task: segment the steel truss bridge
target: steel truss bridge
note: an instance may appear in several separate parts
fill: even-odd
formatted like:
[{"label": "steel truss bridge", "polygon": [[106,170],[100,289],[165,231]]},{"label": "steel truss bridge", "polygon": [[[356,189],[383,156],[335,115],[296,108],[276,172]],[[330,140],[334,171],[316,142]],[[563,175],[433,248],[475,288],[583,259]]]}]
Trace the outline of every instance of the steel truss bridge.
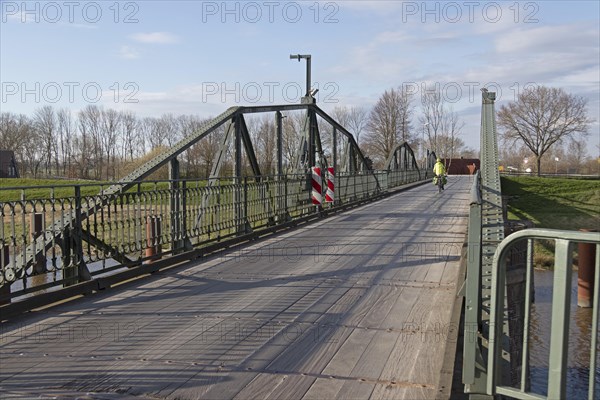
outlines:
[{"label": "steel truss bridge", "polygon": [[[7,398],[27,398],[40,395],[101,397],[105,394],[161,398],[448,398],[453,378],[470,398],[566,399],[573,243],[588,243],[596,246],[595,277],[590,344],[588,399],[598,398],[598,326],[600,278],[600,236],[596,233],[527,229],[505,236],[493,92],[482,90],[481,169],[474,177],[452,177],[445,194],[426,187],[436,156],[431,152],[420,166],[408,144],[400,144],[390,153],[383,170],[372,170],[351,133],[318,107],[308,95],[301,104],[230,108],[173,147],[114,184],[103,186],[96,195],[85,185],[72,185],[72,196],[55,196],[56,187],[38,188],[48,194],[40,197],[21,187],[21,197],[0,202],[0,264],[0,393]],[[557,242],[548,377],[542,391],[533,391],[529,364],[534,241],[542,239]],[[260,113],[273,115],[277,139],[276,174],[262,175],[246,117]],[[178,155],[218,131],[223,132],[208,180],[181,179]],[[334,168],[334,202],[315,206],[311,200],[311,167]],[[283,151],[283,117],[298,111],[305,116],[296,154],[287,160]],[[458,332],[464,336],[459,369],[452,369]],[[171,179],[164,181],[148,180],[150,175],[167,165]],[[82,295],[90,295],[63,305],[48,305]],[[234,164],[231,177],[223,172],[226,161]],[[461,312],[465,322],[457,328]]]},{"label": "steel truss bridge", "polygon": [[[29,197],[27,188],[21,188],[21,199],[1,203],[0,214],[5,222],[2,226],[0,249],[2,249],[0,283],[0,301],[7,302],[14,298],[26,297],[3,311],[6,316],[12,306],[18,310],[79,292],[86,293],[103,289],[122,279],[211,253],[215,250],[348,207],[385,196],[399,186],[428,179],[435,160],[435,153],[429,153],[424,168],[419,168],[412,149],[405,143],[398,145],[389,156],[384,170],[371,170],[352,134],[316,105],[309,95],[303,104],[250,107],[233,107],[206,123],[198,130],[117,182],[101,189],[97,195],[84,195],[88,185],[72,185],[73,196],[55,198],[56,187],[36,187],[35,190],[48,189],[48,198]],[[247,115],[273,114],[276,133],[276,175],[262,175],[246,120]],[[219,129],[224,129],[213,162],[208,180],[181,179],[178,156]],[[335,202],[317,207],[311,201],[310,170],[312,166],[333,167],[335,172]],[[305,116],[298,148],[293,159],[284,164],[283,137],[283,120],[285,112],[303,112]],[[162,166],[169,166],[169,181],[143,181]],[[224,161],[232,154],[233,176],[223,174]],[[331,145],[325,150],[321,141],[326,135]],[[245,177],[243,170],[248,163],[252,173]],[[61,291],[48,290],[57,287],[69,288]],[[30,224],[37,217],[38,227]],[[106,274],[120,270],[111,277]]]}]

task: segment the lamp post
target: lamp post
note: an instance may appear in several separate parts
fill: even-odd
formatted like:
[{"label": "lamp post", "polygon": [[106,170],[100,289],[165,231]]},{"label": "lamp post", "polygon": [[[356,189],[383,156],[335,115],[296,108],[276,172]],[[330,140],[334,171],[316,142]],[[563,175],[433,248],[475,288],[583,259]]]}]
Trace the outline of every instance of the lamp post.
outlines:
[{"label": "lamp post", "polygon": [[316,90],[314,93],[311,93],[311,55],[309,54],[299,54],[295,55],[290,55],[290,59],[295,59],[299,61],[300,63],[301,59],[306,59],[306,94],[303,96],[307,98],[309,97],[313,97],[314,94],[316,94]]},{"label": "lamp post", "polygon": [[425,127],[429,125],[428,121],[423,124],[422,131],[422,145],[423,167],[426,167],[426,156],[425,141],[424,136],[425,138]]},{"label": "lamp post", "polygon": [[557,175],[558,171],[558,166],[559,158],[557,157],[555,157],[555,175]]}]

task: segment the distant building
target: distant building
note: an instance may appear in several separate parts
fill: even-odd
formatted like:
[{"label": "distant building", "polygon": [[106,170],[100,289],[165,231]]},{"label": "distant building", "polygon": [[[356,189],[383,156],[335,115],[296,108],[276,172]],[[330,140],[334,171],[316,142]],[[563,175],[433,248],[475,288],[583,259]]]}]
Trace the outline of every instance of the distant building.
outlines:
[{"label": "distant building", "polygon": [[480,159],[462,158],[454,158],[452,159],[446,159],[445,162],[447,169],[448,175],[469,175],[473,174],[480,169]]},{"label": "distant building", "polygon": [[14,154],[13,150],[0,150],[0,178],[18,178],[19,176],[17,165]]}]

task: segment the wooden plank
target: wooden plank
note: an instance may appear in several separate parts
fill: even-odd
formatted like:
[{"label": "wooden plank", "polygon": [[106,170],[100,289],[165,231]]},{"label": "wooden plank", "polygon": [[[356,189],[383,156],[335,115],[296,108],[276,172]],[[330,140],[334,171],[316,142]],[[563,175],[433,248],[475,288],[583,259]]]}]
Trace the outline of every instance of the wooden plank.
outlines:
[{"label": "wooden plank", "polygon": [[[410,395],[425,396],[435,392],[445,347],[443,340],[435,342],[437,326],[448,322],[457,275],[454,258],[436,258],[435,249],[422,245],[443,239],[458,244],[465,227],[459,216],[466,215],[468,182],[458,180],[441,197],[427,186],[343,214],[217,255],[168,274],[158,273],[147,281],[132,282],[110,292],[52,308],[22,320],[24,329],[35,329],[36,324],[66,330],[77,326],[80,332],[73,340],[55,339],[45,335],[13,336],[21,327],[12,323],[0,332],[0,384],[4,390],[25,390],[43,395],[47,390],[121,392],[131,395],[178,398],[393,398]],[[99,337],[92,337],[93,327],[119,326],[119,341],[108,330]],[[407,254],[414,243],[421,243],[420,254]],[[410,331],[415,327],[431,331],[423,342],[420,330]],[[81,327],[88,328],[85,338]]]}]

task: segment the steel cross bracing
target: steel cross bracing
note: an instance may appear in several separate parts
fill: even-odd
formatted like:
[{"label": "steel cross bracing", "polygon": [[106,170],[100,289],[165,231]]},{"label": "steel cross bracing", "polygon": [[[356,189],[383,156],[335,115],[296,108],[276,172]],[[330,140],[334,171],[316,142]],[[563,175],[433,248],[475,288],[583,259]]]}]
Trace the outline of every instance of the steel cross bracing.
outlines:
[{"label": "steel cross bracing", "polygon": [[[379,189],[379,182],[377,176],[367,168],[367,162],[351,133],[312,102],[301,104],[244,107],[232,107],[203,125],[196,131],[120,180],[115,184],[100,192],[93,201],[88,201],[84,207],[77,207],[72,211],[66,211],[59,220],[53,222],[40,236],[33,240],[15,259],[6,280],[13,281],[16,276],[20,276],[52,247],[58,244],[72,252],[78,260],[77,280],[86,280],[91,278],[83,259],[81,240],[88,242],[92,245],[109,250],[117,260],[128,261],[126,256],[83,229],[75,223],[90,216],[103,207],[114,202],[118,195],[127,191],[164,165],[170,163],[171,188],[173,193],[170,206],[175,210],[180,209],[181,205],[176,197],[178,189],[179,167],[177,156],[222,126],[227,124],[225,139],[213,163],[209,185],[214,185],[217,181],[227,147],[232,138],[235,142],[234,149],[236,163],[234,177],[237,183],[241,182],[241,164],[242,144],[255,176],[262,176],[243,115],[249,114],[273,112],[276,116],[276,124],[278,136],[278,176],[283,175],[282,163],[281,112],[305,110],[304,145],[300,148],[298,159],[304,161],[295,165],[293,172],[306,172],[318,162],[320,166],[325,167],[329,165],[323,153],[317,121],[317,116],[332,126],[335,147],[338,133],[346,138],[345,151],[339,166],[335,152],[332,166],[351,172],[358,170],[371,176]],[[180,226],[181,220],[172,221],[172,226]],[[192,245],[185,242],[186,249]],[[180,243],[186,238],[177,238]],[[174,212],[174,219],[180,213]],[[75,239],[70,248],[71,239]]]},{"label": "steel cross bracing", "polygon": [[[219,127],[233,115],[239,111],[240,107],[232,107],[217,117],[203,125],[198,131],[185,138],[177,144],[138,168],[115,184],[104,190],[99,194],[100,200],[87,205],[87,211],[79,215],[75,214],[81,211],[73,211],[65,214],[61,220],[57,221],[44,231],[44,234],[35,239],[15,261],[15,269],[14,273],[18,275],[20,270],[24,270],[28,268],[51,247],[58,243],[65,242],[61,238],[66,231],[72,231],[71,235],[84,239],[81,227],[74,226],[74,221],[78,221],[92,214],[99,208],[112,202],[115,194],[124,192],[135,185],[136,181],[140,181],[177,156],[188,148]],[[81,279],[89,279],[89,274],[80,255],[79,269],[78,273]],[[89,238],[95,242],[102,242],[97,238]],[[77,251],[81,251],[80,247]]]},{"label": "steel cross bracing", "polygon": [[402,170],[417,170],[419,169],[413,152],[408,143],[404,142],[396,147],[389,156],[385,164],[385,169],[390,170],[398,170],[400,166]]}]

